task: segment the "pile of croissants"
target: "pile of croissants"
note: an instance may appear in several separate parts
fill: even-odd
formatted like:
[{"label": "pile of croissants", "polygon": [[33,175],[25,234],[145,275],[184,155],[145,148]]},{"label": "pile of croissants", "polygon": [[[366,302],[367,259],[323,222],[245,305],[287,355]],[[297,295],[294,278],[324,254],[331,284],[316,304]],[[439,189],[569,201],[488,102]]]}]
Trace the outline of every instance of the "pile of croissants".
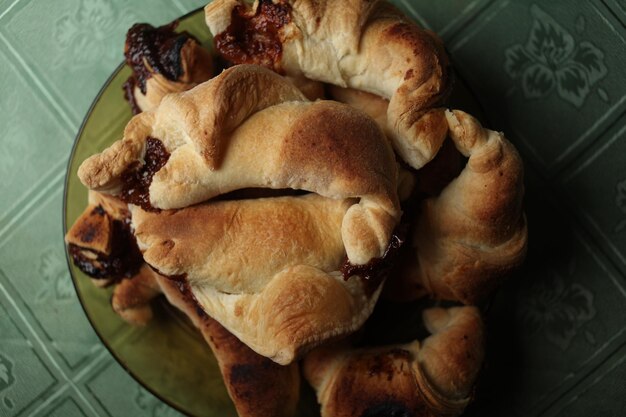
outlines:
[{"label": "pile of croissants", "polygon": [[[89,191],[88,206],[65,235],[73,261],[100,286],[113,286],[112,308],[129,323],[144,325],[152,318],[151,300],[161,294],[190,318],[213,351],[239,416],[294,416],[302,376],[315,389],[323,417],[398,416],[457,416],[470,404],[484,355],[484,324],[477,306],[525,259],[528,232],[523,211],[523,164],[515,148],[501,133],[486,129],[468,113],[443,107],[452,88],[453,72],[440,39],[415,24],[387,2],[370,0],[256,0],[253,5],[241,0],[215,0],[205,8],[206,23],[214,38],[211,52],[189,33],[175,31],[175,24],[156,28],[146,24],[135,25],[128,33],[124,55],[133,72],[124,89],[136,114],[127,125],[122,138],[82,163],[77,175]],[[453,308],[431,307],[421,313],[428,337],[405,344],[369,347],[353,343],[380,298],[402,303],[422,297],[452,301]]]}]

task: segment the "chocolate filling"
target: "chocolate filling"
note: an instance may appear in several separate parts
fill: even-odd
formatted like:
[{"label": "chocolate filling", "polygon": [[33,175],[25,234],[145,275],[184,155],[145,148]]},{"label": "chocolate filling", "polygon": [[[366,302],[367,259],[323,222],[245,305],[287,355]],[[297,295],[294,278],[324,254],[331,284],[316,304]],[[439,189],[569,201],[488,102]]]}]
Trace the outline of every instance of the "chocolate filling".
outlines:
[{"label": "chocolate filling", "polygon": [[136,102],[134,90],[137,85],[142,93],[146,94],[146,83],[153,73],[157,73],[172,81],[177,81],[183,74],[183,68],[181,58],[181,49],[189,39],[198,42],[192,35],[186,32],[178,33],[174,31],[179,22],[174,22],[157,28],[145,23],[134,24],[127,33],[124,53],[127,63],[131,68],[133,73],[123,86],[125,97],[130,103],[134,115],[141,112]]},{"label": "chocolate filling", "polygon": [[408,225],[402,223],[392,235],[389,244],[382,257],[378,258],[374,258],[364,265],[352,265],[347,258],[339,269],[343,273],[344,280],[348,280],[351,276],[359,276],[362,280],[366,292],[370,297],[395,265],[395,260],[404,242],[408,229]]},{"label": "chocolate filling", "polygon": [[159,211],[150,204],[149,191],[149,187],[152,182],[154,174],[160,170],[167,162],[170,155],[165,148],[161,141],[152,137],[148,137],[146,141],[145,163],[141,164],[138,162],[133,164],[122,173],[121,178],[123,184],[121,193],[119,198],[126,203],[137,205],[148,211]]},{"label": "chocolate filling", "polygon": [[[135,239],[130,229],[129,220],[112,220],[111,248],[113,249],[109,255],[73,244],[69,244],[69,252],[75,265],[86,274],[96,279],[112,279],[114,282],[126,277],[131,277],[137,274],[143,262],[143,258]],[[104,211],[100,205],[99,210]]]},{"label": "chocolate filling", "polygon": [[236,6],[232,11],[231,22],[225,31],[217,35],[214,39],[216,49],[226,60],[236,64],[257,64],[281,73],[280,63],[282,52],[282,43],[280,35],[280,29],[291,21],[291,5],[281,2],[275,4],[270,0],[260,0],[257,9],[252,15],[247,11],[247,7],[243,5]]},{"label": "chocolate filling", "polygon": [[193,293],[189,284],[187,280],[187,274],[173,275],[166,275],[161,272],[157,269],[150,265],[149,265],[155,272],[162,276],[166,278],[175,284],[182,295],[184,300],[189,304],[195,305],[196,312],[200,318],[204,320],[209,319],[208,314],[204,310]]}]

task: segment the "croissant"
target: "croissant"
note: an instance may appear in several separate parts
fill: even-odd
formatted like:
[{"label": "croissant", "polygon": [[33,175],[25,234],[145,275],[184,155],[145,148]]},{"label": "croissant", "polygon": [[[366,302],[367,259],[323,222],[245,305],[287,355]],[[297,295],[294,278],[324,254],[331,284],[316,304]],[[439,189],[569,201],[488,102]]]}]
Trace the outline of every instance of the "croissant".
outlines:
[{"label": "croissant", "polygon": [[182,208],[236,190],[245,188],[302,189],[335,199],[355,198],[341,223],[342,237],[350,263],[362,265],[384,254],[401,213],[397,193],[397,168],[392,150],[378,127],[368,116],[345,105],[329,101],[308,102],[296,87],[281,77],[261,67],[247,65],[230,68],[217,77],[187,92],[166,96],[156,111],[143,113],[134,117],[127,126],[123,138],[101,153],[88,158],[79,168],[78,174],[82,182],[90,189],[113,194],[148,209],[155,207],[161,209]]},{"label": "croissant", "polygon": [[[228,392],[240,417],[285,417],[294,415],[299,396],[300,377],[297,364],[281,366],[255,353],[218,323],[204,313],[186,286],[159,275],[140,259],[140,265],[123,276],[109,275],[107,270],[102,268],[102,259],[95,257],[83,257],[78,266],[86,272],[98,271],[97,278],[92,279],[97,286],[115,284],[111,301],[112,309],[126,321],[135,325],[146,325],[153,317],[150,301],[161,294],[165,295],[169,302],[183,312],[201,332],[216,357]],[[115,198],[91,191],[89,195],[89,205],[68,231],[66,238],[70,245],[79,245],[80,250],[101,254],[107,252],[111,263],[119,262],[113,259],[121,253],[115,246],[124,248],[129,246],[123,239],[135,240],[131,234],[115,238],[116,230],[110,226],[112,222],[124,220],[125,216],[130,216],[127,205]]]},{"label": "croissant", "polygon": [[431,335],[422,342],[416,341],[408,344],[373,348],[352,349],[347,345],[324,346],[313,351],[304,359],[303,371],[306,378],[316,391],[322,417],[387,416],[457,416],[461,414],[472,398],[473,386],[481,367],[484,354],[484,330],[480,315],[476,307],[454,307],[449,309],[435,308],[423,311],[423,320]]},{"label": "croissant", "polygon": [[413,233],[413,248],[415,254],[401,279],[390,284],[395,287],[396,298],[406,298],[418,293],[421,286],[436,297],[472,304],[484,299],[515,267],[519,266],[525,257],[527,245],[527,224],[522,208],[524,190],[523,179],[523,164],[514,146],[500,133],[483,128],[475,118],[463,112],[457,110],[445,113],[450,126],[451,138],[459,151],[469,159],[461,174],[443,189],[440,195],[424,200]]},{"label": "croissant", "polygon": [[441,41],[431,32],[420,28],[387,2],[363,0],[334,1],[330,0],[260,0],[249,6],[242,0],[215,0],[205,7],[206,22],[214,37],[216,49],[226,60],[236,63],[252,63],[261,65],[290,76],[302,75],[311,79],[369,92],[390,100],[387,116],[388,132],[397,153],[411,166],[418,169],[433,158],[446,136],[447,126],[443,110],[435,108],[447,95],[451,86],[451,69]]},{"label": "croissant", "polygon": [[359,328],[371,313],[382,287],[383,277],[368,279],[356,275],[346,280],[340,271],[346,255],[341,238],[341,223],[352,204],[351,199],[338,200],[325,198],[315,194],[296,196],[217,201],[173,211],[149,212],[133,206],[132,224],[145,261],[161,273],[187,283],[203,309],[253,350],[281,364],[288,364],[307,351],[324,342],[353,332]]},{"label": "croissant", "polygon": [[112,300],[112,304],[116,312],[129,322],[135,324],[145,324],[151,316],[150,300],[160,294],[164,294],[168,302],[183,312],[201,332],[216,358],[228,392],[240,417],[285,417],[294,416],[299,397],[300,374],[297,363],[286,366],[282,366],[254,352],[217,322],[202,312],[188,289],[178,283],[156,273],[145,264],[139,274],[131,279],[125,279],[115,288]]},{"label": "croissant", "polygon": [[139,113],[156,108],[166,94],[185,91],[212,77],[213,73],[213,61],[210,52],[202,47],[197,39],[187,32],[178,33],[174,31],[178,22],[156,28],[146,23],[132,25],[127,34],[124,53],[127,63],[132,70],[132,74],[124,85],[125,95],[131,106],[134,115]]}]

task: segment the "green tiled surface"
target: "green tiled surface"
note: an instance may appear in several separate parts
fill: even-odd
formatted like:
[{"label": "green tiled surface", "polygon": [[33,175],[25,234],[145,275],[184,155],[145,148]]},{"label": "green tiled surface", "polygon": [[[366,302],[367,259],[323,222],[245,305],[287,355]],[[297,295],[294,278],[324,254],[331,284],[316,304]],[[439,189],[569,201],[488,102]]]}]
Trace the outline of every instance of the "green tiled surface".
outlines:
[{"label": "green tiled surface", "polygon": [[[466,81],[485,110],[490,126],[504,131],[522,152],[527,166],[527,209],[530,231],[528,262],[495,297],[489,315],[489,354],[476,403],[467,414],[479,416],[621,416],[626,414],[626,194],[626,0],[555,1],[501,0],[400,0],[395,3],[421,23],[441,33],[461,79]],[[146,391],[123,370],[97,338],[80,307],[65,264],[62,239],[62,191],[65,166],[75,134],[93,98],[120,60],[124,31],[134,20],[161,24],[204,4],[201,0],[145,0],[130,2],[119,0],[0,0],[0,192],[0,416],[173,416],[179,414]]]}]

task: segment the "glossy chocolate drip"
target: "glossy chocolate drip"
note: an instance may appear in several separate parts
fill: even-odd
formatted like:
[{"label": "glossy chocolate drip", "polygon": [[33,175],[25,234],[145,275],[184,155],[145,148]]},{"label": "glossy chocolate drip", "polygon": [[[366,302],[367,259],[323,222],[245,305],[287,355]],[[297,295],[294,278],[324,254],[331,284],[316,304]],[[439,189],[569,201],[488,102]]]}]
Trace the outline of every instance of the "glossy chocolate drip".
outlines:
[{"label": "glossy chocolate drip", "polygon": [[147,211],[159,211],[150,204],[149,192],[149,188],[155,173],[159,171],[167,162],[170,155],[160,140],[150,137],[146,141],[145,163],[141,164],[137,163],[131,166],[123,173],[121,177],[123,185],[121,193],[119,197],[124,202],[140,206]]},{"label": "glossy chocolate drip", "polygon": [[257,9],[253,15],[248,14],[246,6],[240,5],[234,8],[231,17],[231,22],[227,29],[214,38],[216,49],[226,60],[236,64],[257,64],[281,73],[280,63],[282,52],[282,42],[279,35],[280,29],[291,21],[291,5],[282,2],[274,4],[271,0],[260,0]]},{"label": "glossy chocolate drip", "polygon": [[378,258],[374,258],[364,265],[352,265],[347,258],[339,270],[343,273],[344,280],[348,280],[351,276],[359,276],[362,280],[365,290],[369,297],[378,287],[394,266],[394,261],[398,253],[404,242],[408,227],[402,224],[392,235],[389,244],[382,257]]},{"label": "glossy chocolate drip", "polygon": [[[69,252],[75,265],[86,274],[96,279],[110,279],[117,281],[126,277],[131,277],[137,274],[143,261],[142,255],[138,247],[135,239],[130,229],[129,221],[112,220],[111,243],[111,254],[100,253],[74,244],[69,244]],[[104,215],[103,207],[99,206],[95,208]]]}]

